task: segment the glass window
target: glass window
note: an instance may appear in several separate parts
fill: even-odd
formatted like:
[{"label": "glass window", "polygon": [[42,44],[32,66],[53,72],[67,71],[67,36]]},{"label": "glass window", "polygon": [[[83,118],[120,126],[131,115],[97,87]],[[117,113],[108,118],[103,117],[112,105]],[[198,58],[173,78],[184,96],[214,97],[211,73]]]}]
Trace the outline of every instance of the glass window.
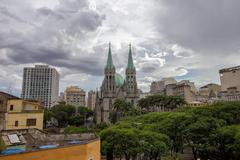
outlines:
[{"label": "glass window", "polygon": [[15,106],[11,105],[10,106],[10,111],[13,111],[13,107]]},{"label": "glass window", "polygon": [[27,123],[26,121],[27,125],[28,126],[36,126],[36,119],[27,119]]},{"label": "glass window", "polygon": [[15,121],[15,127],[18,127],[18,121]]}]

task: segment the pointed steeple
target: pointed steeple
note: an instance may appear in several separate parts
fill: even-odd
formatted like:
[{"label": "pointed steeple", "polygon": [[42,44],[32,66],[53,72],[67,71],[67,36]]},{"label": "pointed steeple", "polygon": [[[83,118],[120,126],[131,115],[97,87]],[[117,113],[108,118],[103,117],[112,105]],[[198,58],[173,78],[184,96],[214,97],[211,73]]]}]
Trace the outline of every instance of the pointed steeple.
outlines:
[{"label": "pointed steeple", "polygon": [[110,69],[114,68],[112,57],[111,48],[111,43],[109,43],[109,47],[108,56],[107,62],[106,69]]},{"label": "pointed steeple", "polygon": [[128,62],[127,69],[135,69],[135,67],[133,63],[132,52],[131,48],[131,44],[129,44],[129,49]]}]

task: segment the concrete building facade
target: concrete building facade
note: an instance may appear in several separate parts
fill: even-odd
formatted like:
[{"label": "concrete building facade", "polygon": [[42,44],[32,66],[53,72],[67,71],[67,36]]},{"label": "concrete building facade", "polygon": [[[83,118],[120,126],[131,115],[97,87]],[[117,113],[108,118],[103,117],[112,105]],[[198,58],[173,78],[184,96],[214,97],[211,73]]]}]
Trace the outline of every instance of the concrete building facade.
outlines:
[{"label": "concrete building facade", "polygon": [[86,105],[86,101],[85,97],[86,95],[85,91],[77,86],[69,86],[71,87],[67,87],[64,93],[64,100],[66,103],[67,104],[75,106],[84,106]]},{"label": "concrete building facade", "polygon": [[32,100],[12,99],[7,101],[7,111],[5,114],[5,125],[4,130],[12,130],[27,129],[32,128],[43,129],[43,120],[44,108],[41,103],[41,102],[33,100]]},{"label": "concrete building facade", "polygon": [[162,94],[161,93],[163,94],[167,85],[172,84],[176,84],[177,82],[174,78],[170,77],[168,78],[162,78],[162,80],[158,81],[153,81],[151,84],[150,89],[150,93],[154,94],[158,93]]},{"label": "concrete building facade", "polygon": [[171,96],[169,95],[175,96],[179,96],[184,98],[186,102],[190,103],[196,101],[197,89],[194,84],[194,83],[187,80],[182,80],[184,81],[181,81],[176,84],[170,84],[166,86],[166,92],[165,90],[166,95]]},{"label": "concrete building facade", "polygon": [[210,83],[210,84],[205,85],[199,88],[199,95],[205,96],[211,98],[211,97],[216,98],[218,94],[221,90],[221,86],[217,84]]},{"label": "concrete building facade", "polygon": [[88,108],[92,110],[94,110],[96,105],[96,92],[91,90],[91,91],[88,92],[87,103]]},{"label": "concrete building facade", "polygon": [[227,68],[219,70],[221,85],[221,91],[218,96],[220,100],[227,101],[240,101],[240,66],[236,66],[236,67]]},{"label": "concrete building facade", "polygon": [[235,87],[240,91],[240,66],[236,66],[236,67],[227,68],[219,70],[221,85],[221,91],[227,91],[228,88]]},{"label": "concrete building facade", "polygon": [[0,92],[0,131],[4,130],[6,127],[6,121],[5,119],[7,111],[7,106],[8,100],[15,99],[21,99],[17,97],[4,92]]},{"label": "concrete building facade", "polygon": [[48,108],[54,105],[58,101],[59,83],[59,74],[55,68],[51,68],[47,65],[35,65],[35,67],[28,67],[24,68],[23,75],[22,92],[21,97],[24,99],[32,99],[41,101],[44,103],[44,107]]}]

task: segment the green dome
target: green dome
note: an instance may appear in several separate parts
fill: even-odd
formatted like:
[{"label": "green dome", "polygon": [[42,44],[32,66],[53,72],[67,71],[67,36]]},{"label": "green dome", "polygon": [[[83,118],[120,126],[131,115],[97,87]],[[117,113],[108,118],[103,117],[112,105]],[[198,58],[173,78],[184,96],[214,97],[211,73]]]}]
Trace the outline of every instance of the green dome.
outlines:
[{"label": "green dome", "polygon": [[120,74],[116,73],[115,76],[115,83],[116,87],[121,87],[124,83],[124,79]]}]

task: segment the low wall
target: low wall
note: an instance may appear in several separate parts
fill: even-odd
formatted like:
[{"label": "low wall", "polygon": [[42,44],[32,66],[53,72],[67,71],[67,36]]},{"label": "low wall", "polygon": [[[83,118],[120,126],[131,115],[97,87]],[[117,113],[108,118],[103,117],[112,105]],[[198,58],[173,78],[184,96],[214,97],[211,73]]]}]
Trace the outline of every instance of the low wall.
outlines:
[{"label": "low wall", "polygon": [[17,154],[1,156],[0,157],[1,160],[100,160],[100,139],[98,138],[94,140],[92,140],[84,144],[81,144],[63,147],[51,149],[42,150],[27,152]]}]

